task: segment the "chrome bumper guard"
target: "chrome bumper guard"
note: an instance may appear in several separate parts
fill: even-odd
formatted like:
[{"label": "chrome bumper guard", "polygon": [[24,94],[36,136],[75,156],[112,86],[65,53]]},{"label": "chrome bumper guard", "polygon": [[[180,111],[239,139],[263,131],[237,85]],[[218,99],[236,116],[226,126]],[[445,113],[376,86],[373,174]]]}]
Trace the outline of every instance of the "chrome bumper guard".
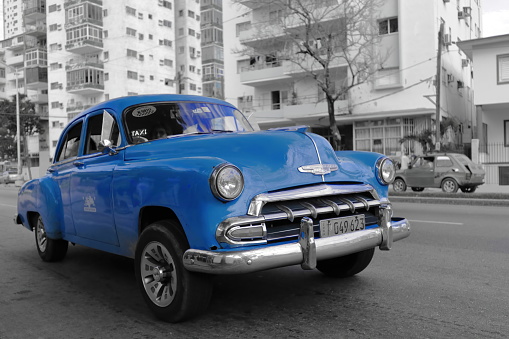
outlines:
[{"label": "chrome bumper guard", "polygon": [[326,238],[315,238],[312,229],[312,222],[310,218],[303,218],[298,242],[279,245],[273,245],[255,249],[246,250],[210,251],[190,249],[185,252],[183,258],[184,266],[190,271],[213,274],[241,274],[300,264],[303,269],[315,269],[317,261],[343,256],[379,246],[380,250],[390,250],[392,243],[410,236],[410,224],[405,218],[392,218],[392,212],[391,208],[385,208],[381,220],[379,227]]}]

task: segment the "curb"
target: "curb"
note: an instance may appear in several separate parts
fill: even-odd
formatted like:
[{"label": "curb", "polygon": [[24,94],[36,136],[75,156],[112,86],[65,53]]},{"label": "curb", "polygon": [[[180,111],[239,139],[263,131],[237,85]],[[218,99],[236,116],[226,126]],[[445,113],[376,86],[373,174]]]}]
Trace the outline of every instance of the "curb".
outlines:
[{"label": "curb", "polygon": [[435,204],[465,205],[482,206],[509,206],[509,199],[481,199],[451,198],[429,197],[400,196],[393,196],[389,195],[389,200],[392,202],[420,203]]}]

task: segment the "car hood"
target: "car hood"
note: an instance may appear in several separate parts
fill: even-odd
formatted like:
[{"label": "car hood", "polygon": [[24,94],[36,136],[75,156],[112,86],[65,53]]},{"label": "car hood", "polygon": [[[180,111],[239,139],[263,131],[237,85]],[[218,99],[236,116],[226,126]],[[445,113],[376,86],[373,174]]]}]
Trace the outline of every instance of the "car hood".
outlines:
[{"label": "car hood", "polygon": [[[129,147],[125,151],[125,161],[132,161],[189,158],[218,158],[218,163],[227,162],[235,165],[241,169],[247,181],[254,180],[259,185],[265,185],[265,190],[274,190],[294,186],[311,184],[323,182],[352,182],[352,166],[342,166],[327,140],[315,134],[290,131],[261,131],[245,133],[229,133],[179,136],[167,139],[157,140]],[[338,170],[324,175],[319,175],[299,171],[300,166],[321,164],[338,165]]]}]

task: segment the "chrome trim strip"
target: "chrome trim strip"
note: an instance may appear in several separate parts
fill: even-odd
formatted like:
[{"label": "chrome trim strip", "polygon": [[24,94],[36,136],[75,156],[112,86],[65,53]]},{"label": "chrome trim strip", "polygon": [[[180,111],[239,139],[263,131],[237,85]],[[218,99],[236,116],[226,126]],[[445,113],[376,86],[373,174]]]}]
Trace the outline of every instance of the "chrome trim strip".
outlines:
[{"label": "chrome trim strip", "polygon": [[[300,264],[304,262],[304,256],[302,246],[297,242],[238,251],[210,251],[194,249],[190,249],[185,252],[183,258],[183,265],[190,271],[214,274],[237,274],[255,272],[268,269]],[[316,261],[338,257],[354,253],[381,245],[383,241],[383,235],[380,227],[332,237],[315,239],[316,255]],[[397,241],[410,236],[410,224],[406,219],[394,219],[390,222],[392,231],[392,241]]]},{"label": "chrome trim strip", "polygon": [[[322,164],[322,162],[319,150],[317,145],[314,139],[306,133],[304,133],[312,142],[315,148],[316,153],[317,155],[319,164]],[[325,182],[325,178],[324,174],[321,175],[322,179],[322,182]]]},{"label": "chrome trim strip", "polygon": [[379,200],[375,190],[371,185],[363,184],[345,185],[323,184],[312,186],[276,192],[259,194],[252,199],[248,209],[248,215],[259,216],[263,207],[266,203],[311,198],[328,196],[332,195],[353,194],[357,193],[370,192],[376,200]]}]

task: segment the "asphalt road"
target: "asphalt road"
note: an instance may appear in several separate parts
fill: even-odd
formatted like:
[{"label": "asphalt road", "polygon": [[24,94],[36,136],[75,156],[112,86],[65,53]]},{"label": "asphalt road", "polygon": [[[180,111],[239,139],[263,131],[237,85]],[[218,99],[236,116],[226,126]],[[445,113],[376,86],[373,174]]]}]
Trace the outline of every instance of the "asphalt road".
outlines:
[{"label": "asphalt road", "polygon": [[11,223],[15,209],[15,191],[0,189],[0,338],[270,338],[506,338],[509,332],[509,291],[506,280],[509,275],[509,215],[507,207],[480,207],[427,204],[395,203],[395,214],[407,217],[412,223],[412,233],[410,237],[394,244],[393,250],[386,252],[377,250],[370,266],[356,277],[340,280],[327,278],[316,271],[303,271],[298,266],[245,275],[216,277],[214,295],[208,311],[200,318],[182,324],[168,324],[157,321],[148,311],[135,285],[132,260],[79,246],[71,247],[65,260],[59,263],[43,263],[37,255],[33,233]]}]

